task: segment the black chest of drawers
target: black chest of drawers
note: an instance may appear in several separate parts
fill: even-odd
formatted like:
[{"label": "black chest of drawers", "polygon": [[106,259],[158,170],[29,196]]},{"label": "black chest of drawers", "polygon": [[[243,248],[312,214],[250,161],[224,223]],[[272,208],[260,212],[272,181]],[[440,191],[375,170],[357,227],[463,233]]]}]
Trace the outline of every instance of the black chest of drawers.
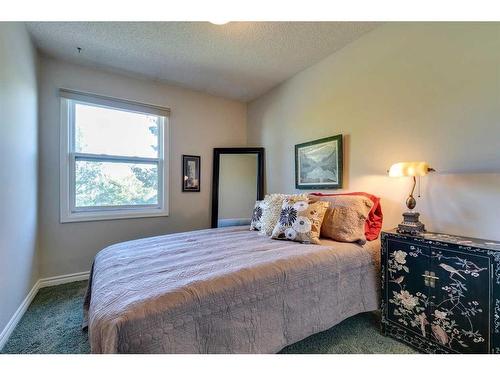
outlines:
[{"label": "black chest of drawers", "polygon": [[381,272],[382,286],[382,333],[407,343],[421,351],[431,353],[500,353],[500,241],[490,241],[428,232],[420,235],[399,234],[394,230],[382,232]]}]

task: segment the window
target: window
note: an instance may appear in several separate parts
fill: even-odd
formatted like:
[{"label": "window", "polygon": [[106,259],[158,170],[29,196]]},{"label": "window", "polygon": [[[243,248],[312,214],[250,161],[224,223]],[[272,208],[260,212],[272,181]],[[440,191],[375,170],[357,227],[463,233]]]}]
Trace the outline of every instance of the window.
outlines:
[{"label": "window", "polygon": [[165,149],[167,143],[169,110],[164,108],[65,90],[60,90],[61,98],[61,222],[98,220],[168,215],[168,153]]}]

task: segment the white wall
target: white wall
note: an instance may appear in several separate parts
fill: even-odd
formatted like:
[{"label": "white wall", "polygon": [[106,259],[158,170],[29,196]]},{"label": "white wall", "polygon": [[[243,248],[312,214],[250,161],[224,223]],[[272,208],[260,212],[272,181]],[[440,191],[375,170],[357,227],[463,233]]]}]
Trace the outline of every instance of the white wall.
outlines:
[{"label": "white wall", "polygon": [[36,72],[36,54],[23,24],[14,23],[0,23],[0,334],[38,278],[38,272],[36,244],[37,216],[37,89]]},{"label": "white wall", "polygon": [[[93,258],[98,251],[110,244],[137,238],[210,227],[212,156],[214,147],[244,146],[246,142],[246,106],[241,103],[152,81],[138,79],[41,57],[40,62],[40,190],[40,229],[41,277],[47,277],[89,270]],[[58,91],[61,87],[169,107],[171,111],[170,124],[171,131],[170,158],[170,217],[116,220],[59,224],[59,106]],[[182,169],[181,154],[201,155],[201,193],[181,193]]]},{"label": "white wall", "polygon": [[410,188],[410,179],[390,179],[385,173],[392,163],[399,161],[427,160],[437,170],[436,174],[422,179],[422,198],[417,199],[417,206],[428,229],[433,230],[500,240],[500,67],[500,23],[389,23],[378,28],[318,63],[298,74],[250,104],[248,108],[248,142],[266,147],[267,192],[289,192],[294,190],[294,144],[342,133],[345,135],[345,191],[367,191],[381,196],[385,219],[384,228],[394,227],[400,221],[406,196]]}]

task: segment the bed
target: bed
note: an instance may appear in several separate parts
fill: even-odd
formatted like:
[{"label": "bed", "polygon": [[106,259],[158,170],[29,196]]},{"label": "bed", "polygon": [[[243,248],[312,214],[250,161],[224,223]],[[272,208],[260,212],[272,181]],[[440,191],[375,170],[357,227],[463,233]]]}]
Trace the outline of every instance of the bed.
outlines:
[{"label": "bed", "polygon": [[273,240],[248,229],[248,225],[195,231],[161,236],[115,244],[99,252],[94,260],[84,305],[84,327],[88,325],[89,339],[92,353],[275,353],[286,346],[331,327],[343,320],[358,313],[376,310],[379,306],[379,280],[378,275],[380,242],[376,240],[363,245],[322,240],[321,245],[307,245],[289,241]]}]

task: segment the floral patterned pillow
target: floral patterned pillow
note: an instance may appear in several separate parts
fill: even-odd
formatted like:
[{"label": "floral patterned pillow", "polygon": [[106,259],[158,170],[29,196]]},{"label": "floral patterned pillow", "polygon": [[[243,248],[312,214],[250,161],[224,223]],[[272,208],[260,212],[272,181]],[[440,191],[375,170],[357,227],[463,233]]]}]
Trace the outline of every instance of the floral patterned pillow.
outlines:
[{"label": "floral patterned pillow", "polygon": [[282,207],[279,220],[272,233],[272,238],[279,239],[286,239],[303,243],[320,244],[319,238],[321,226],[324,216],[329,204],[323,201],[311,202],[306,198],[289,198],[284,201]]},{"label": "floral patterned pillow", "polygon": [[252,216],[250,227],[250,230],[255,230],[260,231],[261,229],[262,222],[261,222],[263,211],[263,201],[256,201],[253,211]]},{"label": "floral patterned pillow", "polygon": [[278,222],[280,215],[282,206],[284,201],[288,198],[307,199],[307,195],[302,194],[296,195],[290,195],[275,193],[273,194],[266,195],[262,204],[263,211],[261,221],[261,225],[260,234],[264,235],[271,236],[274,228]]}]

